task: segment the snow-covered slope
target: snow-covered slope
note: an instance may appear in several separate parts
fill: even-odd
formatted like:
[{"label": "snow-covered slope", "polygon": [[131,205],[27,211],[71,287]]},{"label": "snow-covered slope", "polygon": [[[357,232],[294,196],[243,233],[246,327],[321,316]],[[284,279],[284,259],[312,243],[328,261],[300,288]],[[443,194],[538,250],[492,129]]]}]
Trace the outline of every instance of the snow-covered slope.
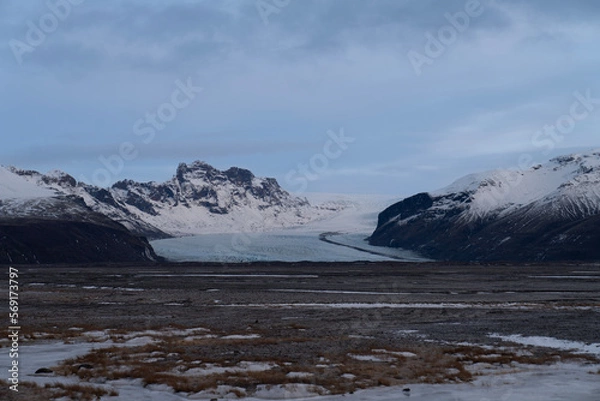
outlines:
[{"label": "snow-covered slope", "polygon": [[56,195],[55,191],[50,190],[29,182],[5,167],[0,166],[0,200],[32,199],[39,198],[50,197]]},{"label": "snow-covered slope", "polygon": [[82,198],[90,208],[121,223],[135,233],[152,238],[160,238],[198,234],[261,231],[300,225],[333,213],[328,207],[313,207],[304,199],[292,196],[281,188],[273,178],[257,178],[248,170],[233,167],[225,171],[220,171],[205,163],[198,161],[190,165],[180,164],[173,178],[163,183],[150,182],[140,183],[129,180],[121,181],[106,189],[79,182],[67,174],[57,171],[44,175],[36,172],[10,169],[30,183],[43,188]]},{"label": "snow-covered slope", "polygon": [[295,230],[316,233],[330,232],[351,233],[371,233],[377,224],[377,217],[380,211],[388,205],[401,199],[398,197],[387,195],[319,193],[306,193],[304,195],[312,205],[322,210],[327,210],[331,212]]},{"label": "snow-covered slope", "polygon": [[600,218],[600,150],[581,154],[576,154],[555,158],[543,165],[538,165],[526,170],[499,170],[467,176],[440,190],[416,195],[391,206],[380,214],[377,228],[371,238],[371,243],[375,245],[403,247],[419,251],[430,257],[449,259],[472,260],[531,260],[600,258],[600,250],[595,250],[600,239],[600,227],[596,225]]},{"label": "snow-covered slope", "polygon": [[431,193],[435,197],[446,197],[458,193],[468,193],[470,197],[469,218],[479,218],[487,215],[500,213],[507,214],[526,205],[535,204],[537,208],[549,206],[556,212],[579,216],[597,214],[600,210],[600,151],[583,154],[577,154],[555,158],[545,165],[538,165],[526,171],[500,170],[470,175],[458,180],[448,187]]},{"label": "snow-covered slope", "polygon": [[68,195],[60,194],[53,190],[36,185],[10,169],[0,167],[0,264],[63,263],[114,262],[148,262],[156,259],[153,249],[146,240],[133,235],[123,226],[103,215],[93,211],[79,198]]}]

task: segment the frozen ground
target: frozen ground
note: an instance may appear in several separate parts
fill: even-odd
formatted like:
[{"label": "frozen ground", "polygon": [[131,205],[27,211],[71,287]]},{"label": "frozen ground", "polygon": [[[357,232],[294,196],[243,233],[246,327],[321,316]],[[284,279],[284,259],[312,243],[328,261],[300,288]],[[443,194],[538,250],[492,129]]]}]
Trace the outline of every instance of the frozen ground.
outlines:
[{"label": "frozen ground", "polygon": [[[305,398],[322,401],[352,400],[495,401],[597,401],[600,390],[600,347],[597,334],[600,330],[599,267],[595,265],[483,266],[446,265],[438,263],[345,263],[261,263],[250,265],[196,264],[147,266],[21,267],[21,306],[25,311],[20,352],[21,380],[40,384],[87,385],[119,395],[101,397],[105,400],[146,400],[231,399],[244,394],[249,400]],[[48,397],[15,396],[0,388],[0,400],[49,401]],[[0,371],[8,369],[7,339],[0,340]],[[53,369],[55,374],[34,375],[42,367]],[[81,370],[82,363],[92,366]],[[345,396],[326,393],[343,392]]]},{"label": "frozen ground", "polygon": [[360,391],[353,395],[318,398],[323,401],[343,400],[348,401],[370,400],[385,401],[396,401],[404,399],[412,401],[528,401],[597,401],[600,393],[600,380],[597,375],[589,374],[589,367],[565,364],[548,367],[528,367],[519,372],[512,373],[494,374],[477,378],[473,383],[465,384],[425,385],[421,384],[407,386],[411,391],[407,394],[399,388],[379,389]]},{"label": "frozen ground", "polygon": [[[485,371],[471,383],[447,384],[406,384],[402,386],[362,390],[352,394],[324,396],[316,392],[327,393],[322,387],[305,383],[294,383],[278,385],[262,385],[246,400],[283,399],[309,399],[317,401],[368,401],[372,400],[387,401],[403,399],[426,401],[480,401],[484,400],[555,401],[597,401],[600,393],[600,365],[564,363],[547,366],[524,365],[516,363],[508,367],[497,367],[490,364],[477,364],[472,366],[483,365]],[[106,348],[113,346],[131,347],[144,345],[156,340],[147,334],[166,335],[170,333],[151,331],[131,334],[129,340],[123,343],[115,343],[107,339],[100,342],[72,342],[67,344],[54,341],[21,346],[21,381],[31,382],[41,386],[57,383],[70,384],[91,384],[82,381],[76,376],[63,377],[50,374],[34,374],[39,367],[54,367],[71,358],[84,355],[93,349]],[[92,385],[114,391],[117,395],[101,397],[106,400],[141,401],[157,401],[209,399],[222,397],[229,399],[238,397],[232,391],[235,387],[223,385],[210,390],[190,393],[176,393],[167,385],[144,385],[140,379],[120,379],[107,382],[100,381]],[[221,373],[235,373],[268,371],[276,367],[276,363],[261,362],[257,363],[241,362],[237,368],[223,368],[208,366],[191,369],[186,372],[186,376],[202,376]],[[364,355],[349,356],[366,363],[383,363],[392,361],[383,358],[386,350],[373,350],[377,354],[372,356]],[[564,343],[557,339],[529,339],[537,345],[564,347]],[[0,355],[0,369],[6,372],[11,365],[7,353],[3,351]],[[577,350],[578,345],[571,342],[566,345],[572,351],[589,352],[589,346]],[[286,376],[293,378],[310,378],[312,374],[293,372]],[[91,339],[99,340],[98,333],[81,333]],[[418,356],[411,353],[401,353],[406,357],[413,358]],[[191,341],[200,336],[190,336]],[[257,337],[245,337],[249,340]],[[518,341],[523,336],[516,336]],[[191,335],[193,330],[187,330]]]}]

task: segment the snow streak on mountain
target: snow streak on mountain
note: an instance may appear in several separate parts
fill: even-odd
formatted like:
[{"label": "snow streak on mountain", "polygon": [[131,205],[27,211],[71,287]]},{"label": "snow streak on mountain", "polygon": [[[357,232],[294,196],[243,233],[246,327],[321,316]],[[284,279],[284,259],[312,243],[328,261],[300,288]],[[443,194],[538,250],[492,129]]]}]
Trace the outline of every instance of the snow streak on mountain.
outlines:
[{"label": "snow streak on mountain", "polygon": [[179,165],[173,178],[163,183],[150,182],[142,183],[129,180],[119,181],[109,188],[100,188],[77,181],[71,176],[58,170],[45,175],[36,172],[11,168],[4,171],[1,182],[19,183],[21,189],[27,187],[29,191],[37,191],[42,195],[70,195],[82,198],[91,209],[121,223],[136,234],[146,236],[151,239],[199,234],[265,230],[299,225],[330,214],[331,210],[312,206],[304,199],[292,196],[280,187],[275,179],[255,177],[250,171],[234,167],[222,172],[205,163],[198,161],[188,165],[183,163]]},{"label": "snow streak on mountain", "polygon": [[600,258],[600,169],[600,150],[583,154],[577,154],[555,158],[543,165],[537,165],[527,170],[500,170],[466,176],[445,188],[434,192],[417,194],[391,206],[380,214],[377,228],[370,238],[371,244],[376,245],[407,248],[437,259],[466,260],[519,260],[523,261],[562,260],[587,260]]}]

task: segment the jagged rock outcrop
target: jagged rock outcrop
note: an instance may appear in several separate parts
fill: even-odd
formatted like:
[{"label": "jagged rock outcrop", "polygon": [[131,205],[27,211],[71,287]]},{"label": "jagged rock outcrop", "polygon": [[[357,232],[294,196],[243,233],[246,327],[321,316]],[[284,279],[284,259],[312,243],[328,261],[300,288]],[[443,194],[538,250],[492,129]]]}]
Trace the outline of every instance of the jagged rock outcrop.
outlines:
[{"label": "jagged rock outcrop", "polygon": [[172,179],[162,183],[152,182],[142,183],[130,180],[119,181],[109,188],[101,188],[81,182],[66,173],[55,171],[45,175],[29,170],[10,168],[11,171],[34,185],[66,195],[73,195],[82,198],[91,209],[125,226],[135,234],[153,239],[208,233],[256,231],[300,225],[326,214],[326,210],[312,207],[305,199],[294,197],[280,187],[275,179],[255,177],[249,170],[234,167],[222,171],[200,161],[190,164],[180,163]]}]

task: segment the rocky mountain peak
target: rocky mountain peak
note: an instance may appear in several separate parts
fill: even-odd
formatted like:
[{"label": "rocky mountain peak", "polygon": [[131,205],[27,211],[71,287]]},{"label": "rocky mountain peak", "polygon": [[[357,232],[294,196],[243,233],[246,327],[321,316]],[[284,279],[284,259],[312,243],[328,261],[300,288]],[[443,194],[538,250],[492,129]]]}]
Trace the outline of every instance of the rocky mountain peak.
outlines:
[{"label": "rocky mountain peak", "polygon": [[185,163],[180,163],[177,168],[175,177],[179,182],[187,181],[191,179],[205,179],[212,180],[219,175],[221,172],[212,166],[202,161],[195,161],[189,165]]},{"label": "rocky mountain peak", "polygon": [[232,182],[237,185],[244,186],[251,186],[252,182],[255,177],[253,173],[246,169],[239,168],[235,167],[232,167],[225,171],[224,170],[224,175]]},{"label": "rocky mountain peak", "polygon": [[43,182],[49,185],[55,184],[61,187],[76,187],[78,183],[76,179],[70,175],[62,171],[58,170],[54,170],[42,176],[41,178]]},{"label": "rocky mountain peak", "polygon": [[146,236],[152,239],[173,236],[220,232],[238,232],[242,230],[258,230],[266,228],[283,227],[301,224],[310,220],[320,213],[311,207],[305,199],[296,198],[281,188],[274,178],[258,178],[249,170],[233,166],[223,172],[202,161],[196,161],[189,164],[179,163],[173,178],[162,183],[152,182],[141,183],[128,179],[122,180],[107,188],[102,188],[76,181],[73,177],[65,173],[56,171],[43,175],[34,171],[13,169],[14,174],[18,174],[34,188],[51,189],[55,193],[80,197],[93,210],[121,223],[136,234]]}]

